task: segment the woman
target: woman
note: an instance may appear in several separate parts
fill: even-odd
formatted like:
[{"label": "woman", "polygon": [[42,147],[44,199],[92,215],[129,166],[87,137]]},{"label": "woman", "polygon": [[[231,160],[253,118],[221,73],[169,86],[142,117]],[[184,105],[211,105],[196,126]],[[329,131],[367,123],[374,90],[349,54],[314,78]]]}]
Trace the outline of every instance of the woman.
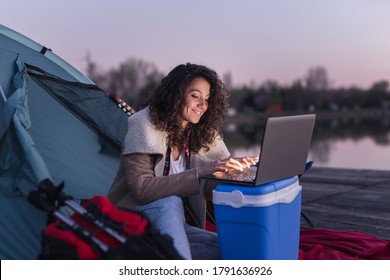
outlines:
[{"label": "woman", "polygon": [[[204,229],[206,203],[205,198],[210,196],[210,187],[200,183],[199,178],[217,172],[226,172],[230,170],[243,170],[255,162],[258,158],[247,158],[235,159],[231,157],[222,139],[221,127],[228,104],[226,91],[224,86],[216,72],[204,66],[187,63],[176,67],[163,79],[150,100],[147,107],[130,117],[128,123],[128,130],[124,144],[119,170],[107,197],[118,206],[142,211],[149,217],[152,223],[161,233],[170,235],[173,239],[175,248],[186,259],[219,259],[217,235]],[[188,225],[188,213],[192,214],[197,227]]]}]

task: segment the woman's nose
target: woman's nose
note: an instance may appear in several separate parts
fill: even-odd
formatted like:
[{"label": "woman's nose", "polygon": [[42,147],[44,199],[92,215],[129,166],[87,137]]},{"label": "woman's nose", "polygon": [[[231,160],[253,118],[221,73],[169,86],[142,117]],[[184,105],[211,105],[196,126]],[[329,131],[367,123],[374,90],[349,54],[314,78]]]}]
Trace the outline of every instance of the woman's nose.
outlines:
[{"label": "woman's nose", "polygon": [[203,107],[204,105],[205,107],[206,102],[204,98],[199,98],[198,105],[199,106]]}]

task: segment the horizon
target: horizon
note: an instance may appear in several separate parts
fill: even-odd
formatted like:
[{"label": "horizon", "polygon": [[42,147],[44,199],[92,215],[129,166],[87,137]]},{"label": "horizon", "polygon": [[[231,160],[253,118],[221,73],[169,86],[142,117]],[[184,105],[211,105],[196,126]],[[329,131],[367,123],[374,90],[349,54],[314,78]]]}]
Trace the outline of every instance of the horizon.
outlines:
[{"label": "horizon", "polygon": [[22,0],[2,2],[0,10],[1,23],[48,48],[85,74],[87,54],[104,71],[117,67],[130,58],[141,59],[155,65],[160,72],[167,73],[178,64],[189,62],[203,64],[216,70],[221,77],[231,72],[233,87],[248,85],[259,86],[266,81],[272,80],[283,86],[290,85],[296,80],[304,78],[310,68],[322,66],[326,69],[333,88],[357,86],[365,90],[380,80],[389,80],[390,62],[390,38],[387,34],[390,29],[390,19],[387,14],[390,9],[390,3],[383,0],[367,1],[346,0],[342,2],[331,0],[319,3],[307,0],[293,0],[286,2],[248,0],[239,4],[231,0],[199,1],[195,4],[180,0],[156,1],[129,1],[119,0],[110,2],[86,0],[56,1],[41,0],[33,1]]}]

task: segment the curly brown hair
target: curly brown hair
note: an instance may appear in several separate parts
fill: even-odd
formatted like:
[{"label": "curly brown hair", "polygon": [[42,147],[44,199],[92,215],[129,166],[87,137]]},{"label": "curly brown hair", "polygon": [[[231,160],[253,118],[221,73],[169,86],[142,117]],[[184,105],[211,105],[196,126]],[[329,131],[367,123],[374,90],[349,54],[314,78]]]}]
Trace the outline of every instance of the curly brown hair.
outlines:
[{"label": "curly brown hair", "polygon": [[191,135],[189,141],[190,150],[195,153],[204,147],[207,151],[218,136],[223,137],[221,128],[228,105],[227,91],[225,86],[216,72],[205,66],[188,63],[177,66],[164,77],[151,98],[148,103],[152,122],[157,129],[166,131],[168,134],[167,145],[173,147],[179,147],[183,144],[185,132],[181,126],[183,118],[182,114],[185,104],[184,94],[186,89],[195,78],[203,78],[209,82],[210,86],[210,96],[208,102],[208,109],[197,124],[188,123],[188,127],[191,131]]}]

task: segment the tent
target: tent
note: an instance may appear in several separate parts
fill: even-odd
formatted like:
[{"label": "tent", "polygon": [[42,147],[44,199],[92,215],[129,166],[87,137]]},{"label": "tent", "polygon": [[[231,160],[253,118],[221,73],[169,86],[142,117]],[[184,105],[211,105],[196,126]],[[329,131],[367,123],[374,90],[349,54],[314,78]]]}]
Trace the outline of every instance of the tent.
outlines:
[{"label": "tent", "polygon": [[105,195],[113,180],[119,163],[120,147],[126,133],[128,115],[121,110],[112,98],[81,73],[47,48],[0,24],[0,204],[2,210],[0,216],[0,259],[36,259],[40,251],[41,233],[46,224],[47,214],[29,203],[27,197],[30,191],[34,190],[42,180],[49,179],[56,185],[64,182],[65,187],[64,192],[76,200],[89,198],[95,195]]}]

